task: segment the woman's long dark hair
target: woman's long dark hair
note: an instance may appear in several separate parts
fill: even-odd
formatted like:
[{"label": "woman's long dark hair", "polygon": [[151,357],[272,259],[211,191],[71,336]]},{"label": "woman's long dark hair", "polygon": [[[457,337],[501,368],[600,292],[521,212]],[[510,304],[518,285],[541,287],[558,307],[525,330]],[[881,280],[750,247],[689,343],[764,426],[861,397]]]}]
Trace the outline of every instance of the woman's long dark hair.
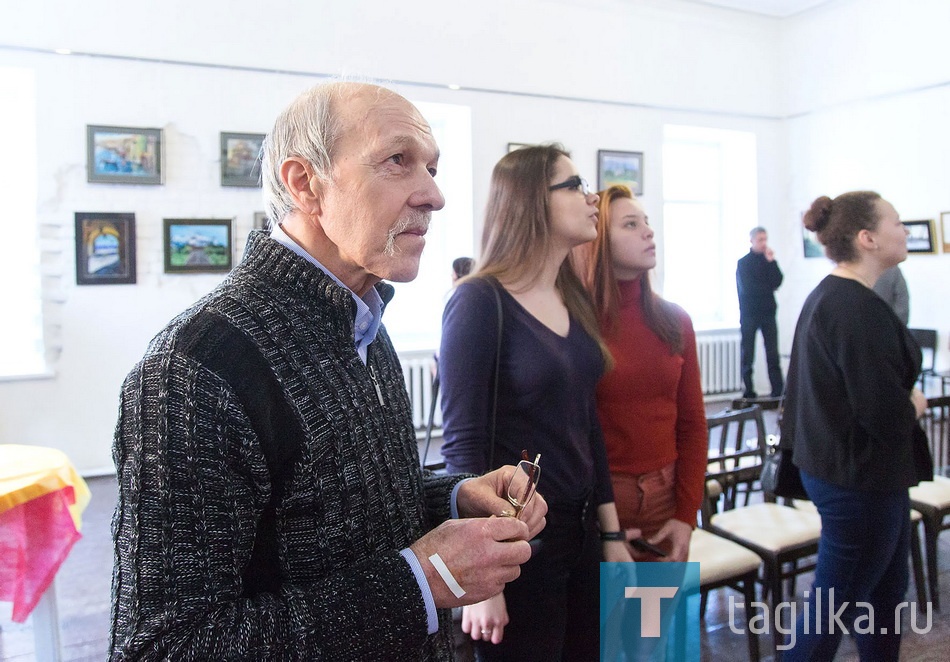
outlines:
[{"label": "woman's long dark hair", "polygon": [[[554,175],[559,157],[571,158],[569,154],[559,143],[521,148],[508,154],[497,163],[493,171],[483,231],[481,256],[470,278],[492,277],[503,283],[538,277],[537,266],[543,262],[552,246],[550,210],[548,202],[550,182]],[[594,308],[572,265],[570,254],[558,271],[556,285],[569,312],[598,343],[607,366],[612,366],[612,359],[602,339]]]}]

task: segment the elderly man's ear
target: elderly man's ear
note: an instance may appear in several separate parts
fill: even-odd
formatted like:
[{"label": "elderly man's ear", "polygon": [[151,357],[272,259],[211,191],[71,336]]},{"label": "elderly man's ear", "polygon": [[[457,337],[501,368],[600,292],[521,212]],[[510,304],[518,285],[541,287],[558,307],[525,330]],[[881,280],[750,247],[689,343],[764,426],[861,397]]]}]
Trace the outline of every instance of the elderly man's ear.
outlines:
[{"label": "elderly man's ear", "polygon": [[302,159],[295,156],[286,160],[281,166],[280,173],[283,184],[293,198],[297,208],[306,215],[319,214],[321,210],[321,203],[323,192],[323,185],[319,178],[314,175],[312,167]]}]

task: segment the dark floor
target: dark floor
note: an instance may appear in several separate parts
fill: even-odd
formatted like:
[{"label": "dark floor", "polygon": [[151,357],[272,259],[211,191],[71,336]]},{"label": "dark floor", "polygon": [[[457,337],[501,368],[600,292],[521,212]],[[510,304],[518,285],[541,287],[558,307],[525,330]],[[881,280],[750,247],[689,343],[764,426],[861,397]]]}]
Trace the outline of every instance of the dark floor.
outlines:
[{"label": "dark floor", "polygon": [[[76,545],[58,574],[57,589],[63,658],[70,661],[105,660],[108,643],[112,554],[110,524],[116,496],[116,478],[108,476],[87,479],[93,497],[83,517],[83,537]],[[902,659],[908,662],[945,661],[950,659],[950,562],[950,532],[941,537],[940,556],[940,589],[944,612],[934,614],[932,628],[928,634],[916,634],[906,627],[902,645]],[[740,595],[728,589],[721,589],[711,593],[702,636],[702,659],[711,661],[728,660],[739,662],[748,658],[745,635],[734,633],[730,628],[730,595],[738,599]],[[30,620],[23,624],[12,623],[10,603],[0,603],[0,660],[22,662],[35,660],[32,628]],[[836,659],[847,661],[858,660],[852,641],[846,639]],[[761,636],[760,647],[764,660],[771,660],[769,637]],[[807,574],[798,584],[798,595],[811,584]],[[768,424],[771,432],[775,421],[769,420]],[[430,457],[439,452],[433,447]]]}]

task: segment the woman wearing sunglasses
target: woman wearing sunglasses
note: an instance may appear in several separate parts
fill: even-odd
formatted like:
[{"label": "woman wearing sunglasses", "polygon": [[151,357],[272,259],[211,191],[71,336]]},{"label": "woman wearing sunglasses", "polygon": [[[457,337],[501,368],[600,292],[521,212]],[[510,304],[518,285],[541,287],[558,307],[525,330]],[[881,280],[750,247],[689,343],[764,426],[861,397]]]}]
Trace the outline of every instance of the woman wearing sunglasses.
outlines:
[{"label": "woman wearing sunglasses", "polygon": [[[610,358],[599,334],[593,308],[569,262],[571,249],[596,237],[597,199],[562,147],[553,145],[522,148],[505,156],[494,168],[483,233],[482,254],[473,274],[461,282],[444,313],[440,361],[444,434],[443,454],[449,471],[479,473],[520,460],[523,448],[532,456],[541,453],[543,478],[538,487],[548,504],[547,523],[532,559],[523,566],[521,577],[508,585],[503,594],[463,611],[463,630],[471,634],[482,660],[599,660],[599,561],[631,561],[619,527],[594,400],[596,384]],[[501,304],[501,339],[499,344],[498,294]],[[602,542],[602,532],[619,538]]]}]

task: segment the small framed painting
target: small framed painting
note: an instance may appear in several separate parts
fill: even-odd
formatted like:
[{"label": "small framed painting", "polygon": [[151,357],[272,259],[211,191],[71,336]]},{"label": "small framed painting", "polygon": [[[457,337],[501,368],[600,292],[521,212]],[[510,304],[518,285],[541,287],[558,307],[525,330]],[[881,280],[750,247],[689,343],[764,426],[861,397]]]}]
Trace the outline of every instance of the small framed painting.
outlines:
[{"label": "small framed painting", "polygon": [[266,213],[262,211],[254,212],[253,221],[253,229],[258,230],[268,230],[270,226]]},{"label": "small framed painting", "polygon": [[76,283],[81,285],[136,284],[135,217],[133,213],[98,213],[76,212],[75,220]]},{"label": "small framed painting", "polygon": [[222,132],[220,136],[221,156],[221,185],[239,187],[261,187],[261,150],[265,136],[264,134],[241,133],[228,133]]},{"label": "small framed painting", "polygon": [[153,128],[137,128],[87,125],[87,181],[93,183],[141,184],[158,185],[163,183],[163,133],[161,129]]},{"label": "small framed painting", "polygon": [[825,256],[824,249],[820,242],[818,241],[816,233],[802,226],[803,238],[804,258],[812,258],[823,257]]},{"label": "small framed painting", "polygon": [[950,253],[950,212],[940,212],[941,222],[942,250],[945,254]]},{"label": "small framed painting", "polygon": [[530,144],[522,143],[507,143],[507,154],[518,150],[522,148],[531,146]]},{"label": "small framed painting", "polygon": [[931,220],[912,220],[903,222],[909,233],[907,239],[907,247],[908,253],[928,254],[932,254],[936,252],[936,242],[934,234],[934,222]]},{"label": "small framed painting", "polygon": [[635,196],[643,196],[643,152],[631,152],[598,150],[598,190],[602,191],[611,186],[617,184],[625,185],[629,187]]},{"label": "small framed painting", "polygon": [[164,221],[164,272],[169,273],[220,273],[229,271],[232,266],[232,219],[165,219]]}]

